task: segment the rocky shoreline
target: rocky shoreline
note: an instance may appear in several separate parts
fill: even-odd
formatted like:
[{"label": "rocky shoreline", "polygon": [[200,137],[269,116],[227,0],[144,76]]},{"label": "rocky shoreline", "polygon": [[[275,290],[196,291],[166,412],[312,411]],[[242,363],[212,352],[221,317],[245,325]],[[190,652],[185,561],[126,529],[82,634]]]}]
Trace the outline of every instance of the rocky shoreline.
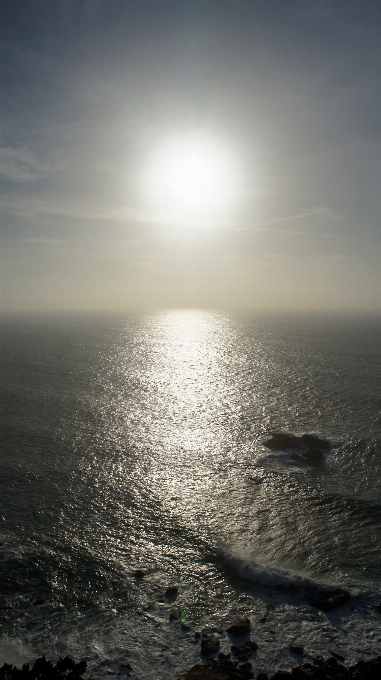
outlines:
[{"label": "rocky shoreline", "polygon": [[[218,658],[207,658],[206,662],[195,665],[179,676],[178,680],[247,680],[251,678],[258,680],[285,680],[289,678],[296,680],[381,680],[381,656],[367,661],[359,660],[355,665],[348,667],[342,666],[334,656],[326,659],[318,657],[309,662],[294,667],[289,671],[279,670],[269,677],[266,673],[260,673],[255,676],[249,658],[256,650],[256,643],[247,639],[245,644],[240,647],[232,644],[232,652],[228,654],[218,653]],[[6,663],[0,668],[0,680],[84,680],[82,677],[88,664],[84,660],[76,664],[69,656],[59,660],[56,665],[42,657],[37,659],[32,667],[25,663],[21,669]],[[219,645],[218,637],[201,637],[201,654],[217,653]],[[296,652],[302,653],[302,648],[295,648]],[[87,680],[96,680],[91,675]]]},{"label": "rocky shoreline", "polygon": [[[264,671],[254,674],[253,663],[259,645],[252,639],[251,622],[249,618],[239,618],[224,631],[220,630],[212,634],[196,631],[194,635],[194,644],[200,644],[200,652],[201,662],[197,663],[180,675],[176,680],[285,680],[289,678],[296,680],[381,680],[381,656],[366,661],[360,660],[349,668],[341,664],[344,659],[337,651],[329,650],[331,656],[325,659],[318,656],[288,670],[279,669],[270,676]],[[82,677],[88,665],[85,660],[76,663],[68,656],[54,664],[43,657],[37,659],[32,667],[25,663],[21,669],[6,663],[0,668],[0,680],[84,680]],[[230,652],[221,652],[219,635],[226,633],[231,643]],[[302,646],[290,643],[289,648],[293,655],[302,657],[304,653]],[[133,669],[129,663],[125,663],[120,671],[130,679]],[[90,675],[86,680],[98,680],[94,676]]]},{"label": "rocky shoreline", "polygon": [[333,656],[327,659],[319,658],[313,659],[313,663],[306,663],[296,666],[289,671],[279,670],[269,677],[266,673],[261,673],[255,676],[251,669],[250,661],[239,665],[239,662],[231,659],[216,659],[206,664],[197,664],[180,676],[178,680],[244,680],[255,677],[259,680],[285,680],[289,678],[296,680],[381,680],[381,656],[368,661],[359,661],[351,667],[342,666]]},{"label": "rocky shoreline", "polygon": [[[195,633],[200,640],[200,653],[206,662],[196,664],[179,676],[178,680],[248,680],[252,678],[259,680],[279,680],[290,678],[297,680],[380,680],[381,676],[381,656],[371,660],[365,661],[361,660],[351,667],[345,667],[339,661],[345,660],[340,655],[330,650],[332,656],[327,659],[320,657],[313,658],[311,662],[304,663],[289,670],[278,670],[269,677],[266,673],[261,672],[255,676],[251,660],[255,657],[258,646],[256,642],[250,638],[251,624],[248,618],[238,620],[225,630],[232,642],[230,653],[223,653],[219,651],[220,641],[216,635]],[[289,644],[290,651],[297,655],[303,655],[303,648],[297,645]]]}]

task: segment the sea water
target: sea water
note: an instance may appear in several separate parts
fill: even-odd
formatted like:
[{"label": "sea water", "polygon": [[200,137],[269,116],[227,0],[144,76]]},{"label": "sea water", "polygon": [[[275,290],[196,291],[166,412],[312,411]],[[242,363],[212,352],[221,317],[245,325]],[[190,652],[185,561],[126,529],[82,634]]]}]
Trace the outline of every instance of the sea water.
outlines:
[{"label": "sea water", "polygon": [[[302,661],[289,650],[289,644],[302,645],[306,658],[337,653],[349,664],[381,654],[381,614],[376,609],[381,597],[381,317],[240,316],[201,311],[172,311],[123,317],[64,316],[8,318],[2,322],[2,391],[0,553],[1,663],[29,661],[43,654],[54,661],[65,654],[88,661],[88,670],[99,679],[116,672],[151,680],[174,678],[200,658],[200,645],[193,633],[205,630],[219,635],[223,652],[231,648],[225,629],[238,616],[249,616],[258,651],[252,662],[255,672],[289,668]],[[333,443],[321,463],[311,465],[291,459],[290,452],[273,452],[263,444],[274,431],[318,434]],[[337,587],[344,588],[352,595],[345,605],[325,613],[310,604],[320,591]],[[177,584],[178,596],[167,597],[166,588]]]}]

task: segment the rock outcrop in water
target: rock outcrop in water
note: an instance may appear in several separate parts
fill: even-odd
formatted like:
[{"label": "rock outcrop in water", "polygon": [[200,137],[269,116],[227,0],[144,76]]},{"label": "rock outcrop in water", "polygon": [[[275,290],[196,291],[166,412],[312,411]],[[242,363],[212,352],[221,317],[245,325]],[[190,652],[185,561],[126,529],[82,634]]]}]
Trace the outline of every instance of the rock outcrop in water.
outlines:
[{"label": "rock outcrop in water", "polygon": [[314,435],[306,434],[299,436],[283,433],[272,433],[272,438],[264,442],[265,446],[272,450],[283,451],[291,450],[294,451],[300,451],[300,453],[294,453],[290,456],[292,460],[310,463],[315,463],[324,459],[323,451],[331,449],[331,444],[329,441]]},{"label": "rock outcrop in water", "polygon": [[313,606],[323,611],[330,611],[344,604],[349,600],[350,596],[348,592],[341,590],[337,590],[337,591],[325,594],[322,595],[311,602],[312,606]]},{"label": "rock outcrop in water", "polygon": [[231,635],[237,637],[251,634],[250,633],[250,619],[246,618],[242,619],[239,619],[228,628],[227,627],[227,632]]}]

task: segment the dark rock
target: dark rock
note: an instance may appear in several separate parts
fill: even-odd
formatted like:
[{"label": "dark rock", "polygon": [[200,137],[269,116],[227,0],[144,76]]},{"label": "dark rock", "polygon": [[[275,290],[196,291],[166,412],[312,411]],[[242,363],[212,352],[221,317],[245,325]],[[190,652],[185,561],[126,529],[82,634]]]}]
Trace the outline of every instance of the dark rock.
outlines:
[{"label": "dark rock", "polygon": [[324,456],[321,450],[316,448],[312,448],[304,452],[302,457],[308,462],[318,462],[324,459]]},{"label": "dark rock", "polygon": [[218,657],[219,660],[225,660],[230,659],[231,656],[230,652],[228,653],[219,652]]},{"label": "dark rock", "polygon": [[309,447],[311,447],[326,450],[330,449],[331,445],[329,441],[309,434],[305,434],[299,439],[303,442]]},{"label": "dark rock", "polygon": [[294,654],[301,655],[303,654],[303,649],[302,647],[298,645],[290,644],[289,647],[290,651]]},{"label": "dark rock", "polygon": [[179,680],[211,680],[215,674],[216,670],[213,665],[196,664],[183,674],[179,678]]},{"label": "dark rock", "polygon": [[246,662],[241,664],[238,668],[241,670],[251,670],[252,668],[252,664],[248,661]]},{"label": "dark rock", "polygon": [[305,663],[300,666],[293,668],[291,672],[291,677],[297,680],[308,680],[308,678],[320,679],[325,676],[321,674],[321,668],[312,666],[310,663]]},{"label": "dark rock", "polygon": [[347,592],[340,591],[336,591],[336,592],[325,594],[311,602],[312,606],[313,606],[323,611],[330,611],[342,605],[347,602],[350,596]]},{"label": "dark rock", "polygon": [[329,650],[330,654],[332,654],[332,656],[341,661],[343,661],[345,660],[345,656],[341,654],[337,651],[330,649]]},{"label": "dark rock", "polygon": [[218,652],[218,650],[220,646],[220,642],[217,638],[213,637],[209,637],[201,640],[201,654],[205,656],[212,655]]},{"label": "dark rock", "polygon": [[249,658],[247,654],[241,654],[243,655],[239,655],[237,658],[238,661],[244,664],[245,663],[249,661]]},{"label": "dark rock", "polygon": [[300,438],[296,436],[283,433],[272,433],[272,438],[263,443],[269,448],[275,450],[283,450],[288,449],[303,450],[305,447]]},{"label": "dark rock", "polygon": [[381,614],[381,602],[376,606],[376,610]]},{"label": "dark rock", "polygon": [[146,575],[145,574],[142,570],[138,569],[137,569],[134,574],[135,577],[138,578],[142,578]]},{"label": "dark rock", "polygon": [[33,606],[39,606],[44,604],[45,602],[46,601],[42,598],[38,599],[33,603]]},{"label": "dark rock", "polygon": [[254,650],[255,652],[258,648],[258,644],[255,641],[249,640],[244,644],[245,649],[248,649],[253,652]]},{"label": "dark rock", "polygon": [[250,620],[247,618],[243,618],[238,620],[228,628],[227,627],[227,632],[231,635],[235,637],[239,637],[241,636],[250,634]]},{"label": "dark rock", "polygon": [[356,664],[349,669],[351,674],[350,675],[351,680],[379,680],[381,677],[381,656],[376,658],[365,662],[361,660]]},{"label": "dark rock", "polygon": [[[347,668],[337,663],[337,659],[331,658],[325,660],[320,657],[314,659],[314,665],[306,663],[298,667],[293,668],[291,672],[279,670],[271,676],[271,680],[284,680],[289,677],[295,680],[381,680],[381,656],[369,661],[360,661],[354,666]],[[232,660],[214,660],[214,662],[206,665],[198,664],[194,666],[181,676],[178,680],[242,680],[255,677],[250,668],[245,664],[238,666]],[[0,673],[0,680],[27,680],[27,678],[11,677]],[[257,680],[269,680],[267,673],[261,673],[257,676]]]},{"label": "dark rock", "polygon": [[318,657],[314,657],[312,661],[315,666],[323,666],[324,664],[324,658],[321,656],[316,656]]},{"label": "dark rock", "polygon": [[301,462],[307,462],[305,457],[303,455],[297,454],[292,454],[290,457],[291,460]]},{"label": "dark rock", "polygon": [[127,673],[132,671],[132,667],[130,663],[128,662],[122,662],[124,663],[120,663],[120,667],[122,668],[124,672],[128,672]]},{"label": "dark rock", "polygon": [[195,635],[195,638],[201,638],[201,633],[198,631],[196,631],[194,635]]},{"label": "dark rock", "polygon": [[165,597],[167,598],[171,598],[175,599],[177,597],[178,593],[178,587],[175,585],[171,585],[173,586],[169,586],[165,592]]},{"label": "dark rock", "polygon": [[241,647],[234,645],[231,646],[231,651],[235,656],[244,654],[247,650],[246,646],[241,646]]},{"label": "dark rock", "polygon": [[272,438],[263,443],[272,450],[277,450],[284,451],[289,449],[304,452],[300,458],[297,453],[291,456],[291,460],[300,461],[317,462],[324,458],[322,451],[332,448],[330,442],[321,438],[317,437],[313,435],[305,434],[299,437],[292,434],[280,433],[272,433]]}]

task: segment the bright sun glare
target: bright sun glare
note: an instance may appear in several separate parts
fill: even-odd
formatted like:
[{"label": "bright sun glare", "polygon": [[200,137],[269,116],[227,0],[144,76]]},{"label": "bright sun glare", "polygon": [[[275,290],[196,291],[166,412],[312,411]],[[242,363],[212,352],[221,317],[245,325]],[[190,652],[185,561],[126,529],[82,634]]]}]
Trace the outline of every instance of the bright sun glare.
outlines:
[{"label": "bright sun glare", "polygon": [[145,192],[153,210],[160,221],[166,221],[177,226],[191,226],[204,225],[228,218],[238,186],[237,175],[233,161],[223,144],[210,137],[197,136],[188,134],[173,137],[161,143],[152,155],[145,177]]}]

